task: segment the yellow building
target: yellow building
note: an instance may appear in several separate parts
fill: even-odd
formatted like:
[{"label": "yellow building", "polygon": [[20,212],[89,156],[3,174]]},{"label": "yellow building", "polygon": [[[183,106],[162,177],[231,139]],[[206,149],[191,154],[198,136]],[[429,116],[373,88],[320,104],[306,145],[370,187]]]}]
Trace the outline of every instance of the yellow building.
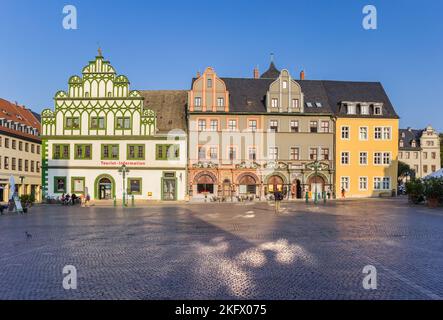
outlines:
[{"label": "yellow building", "polygon": [[352,90],[344,88],[335,88],[343,85],[339,82],[333,82],[334,92],[343,92],[343,96],[334,96],[332,101],[336,109],[335,162],[336,166],[335,181],[335,193],[337,198],[377,197],[382,196],[391,196],[396,194],[397,188],[398,154],[398,140],[399,118],[380,83],[362,83],[358,82],[352,83]]}]

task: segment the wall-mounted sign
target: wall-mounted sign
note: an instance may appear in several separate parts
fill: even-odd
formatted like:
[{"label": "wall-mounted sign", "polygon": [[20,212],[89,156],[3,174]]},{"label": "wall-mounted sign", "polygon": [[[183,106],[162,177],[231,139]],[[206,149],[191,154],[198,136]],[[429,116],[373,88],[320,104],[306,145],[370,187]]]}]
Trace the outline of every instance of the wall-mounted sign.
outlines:
[{"label": "wall-mounted sign", "polygon": [[143,161],[101,161],[100,164],[104,166],[120,166],[124,165],[129,166],[145,166],[147,162]]}]

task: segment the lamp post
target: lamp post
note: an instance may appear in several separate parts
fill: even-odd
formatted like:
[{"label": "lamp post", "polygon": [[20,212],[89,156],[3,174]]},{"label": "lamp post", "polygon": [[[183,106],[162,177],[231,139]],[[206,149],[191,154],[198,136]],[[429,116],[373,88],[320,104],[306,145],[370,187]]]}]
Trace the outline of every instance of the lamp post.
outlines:
[{"label": "lamp post", "polygon": [[124,164],[119,168],[118,172],[122,174],[123,181],[123,185],[122,194],[123,194],[122,205],[124,207],[126,206],[125,199],[126,195],[125,190],[125,184],[126,174],[129,173],[129,170],[125,164]]}]

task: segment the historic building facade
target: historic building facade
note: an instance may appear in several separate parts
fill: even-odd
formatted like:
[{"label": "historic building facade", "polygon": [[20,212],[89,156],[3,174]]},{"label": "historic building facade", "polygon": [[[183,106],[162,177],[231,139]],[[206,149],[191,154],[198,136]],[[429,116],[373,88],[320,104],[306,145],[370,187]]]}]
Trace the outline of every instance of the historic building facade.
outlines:
[{"label": "historic building facade", "polygon": [[[128,79],[122,75],[117,75],[112,65],[104,59],[99,50],[99,55],[82,70],[82,76],[72,76],[69,80],[67,91],[60,91],[55,94],[55,110],[45,109],[42,113],[42,177],[45,197],[59,197],[64,193],[89,194],[93,200],[122,199],[124,195],[134,196],[135,199],[158,200],[184,200],[186,191],[186,178],[187,144],[184,124],[178,130],[165,126],[160,131],[158,125],[162,110],[167,110],[176,117],[184,116],[185,97],[180,97],[180,92],[166,92],[146,91],[142,94],[138,91],[130,91]],[[169,102],[174,105],[164,106]]]},{"label": "historic building facade", "polygon": [[[40,122],[38,116],[28,109],[22,106],[0,99],[0,202],[7,202],[12,192],[16,191],[18,195],[33,195],[38,203],[41,199],[41,141],[39,137],[40,131]],[[11,190],[10,181],[11,175],[14,179],[15,185],[15,190]]]},{"label": "historic building facade", "polygon": [[336,172],[336,195],[342,197],[370,197],[387,196],[396,194],[397,186],[398,156],[398,129],[399,119],[392,105],[381,84],[376,82],[352,82],[324,81],[323,84],[328,95],[330,103],[336,116],[336,148],[335,152]]},{"label": "historic building facade", "polygon": [[234,200],[244,198],[265,199],[276,189],[283,191],[287,199],[303,198],[308,191],[332,195],[334,178],[333,150],[334,140],[334,127],[333,114],[322,86],[321,82],[296,80],[285,70],[279,71],[272,62],[269,68],[261,77],[255,69],[253,78],[219,78],[212,68],[207,68],[204,73],[193,80],[188,100],[189,162],[189,194],[192,199],[203,199]]},{"label": "historic building facade", "polygon": [[440,151],[440,138],[438,133],[432,126],[428,126],[426,129],[419,130],[408,128],[399,130],[399,160],[407,164],[414,170],[416,178],[422,178],[436,171],[440,170],[441,166]]}]

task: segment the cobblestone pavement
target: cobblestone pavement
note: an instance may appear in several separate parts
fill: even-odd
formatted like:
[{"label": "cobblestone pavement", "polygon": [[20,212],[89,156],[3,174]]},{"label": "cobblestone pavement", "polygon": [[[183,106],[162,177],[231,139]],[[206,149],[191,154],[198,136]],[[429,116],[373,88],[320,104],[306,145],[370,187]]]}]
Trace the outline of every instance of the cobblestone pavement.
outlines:
[{"label": "cobblestone pavement", "polygon": [[[8,215],[0,217],[0,299],[339,299],[442,299],[443,292],[443,210],[409,205],[402,199],[392,200],[372,199],[346,202],[339,201],[317,206],[300,203],[282,203],[282,213],[276,216],[272,205],[265,203],[229,204],[166,204],[123,209],[106,207],[79,208],[56,206],[42,206],[33,208],[32,214],[20,216]],[[65,265],[74,265],[78,273],[78,290],[64,290],[62,286],[63,275],[62,270]],[[371,264],[377,268],[378,286],[377,290],[364,290],[362,267]],[[26,238],[25,232],[31,233],[32,238]]]}]

